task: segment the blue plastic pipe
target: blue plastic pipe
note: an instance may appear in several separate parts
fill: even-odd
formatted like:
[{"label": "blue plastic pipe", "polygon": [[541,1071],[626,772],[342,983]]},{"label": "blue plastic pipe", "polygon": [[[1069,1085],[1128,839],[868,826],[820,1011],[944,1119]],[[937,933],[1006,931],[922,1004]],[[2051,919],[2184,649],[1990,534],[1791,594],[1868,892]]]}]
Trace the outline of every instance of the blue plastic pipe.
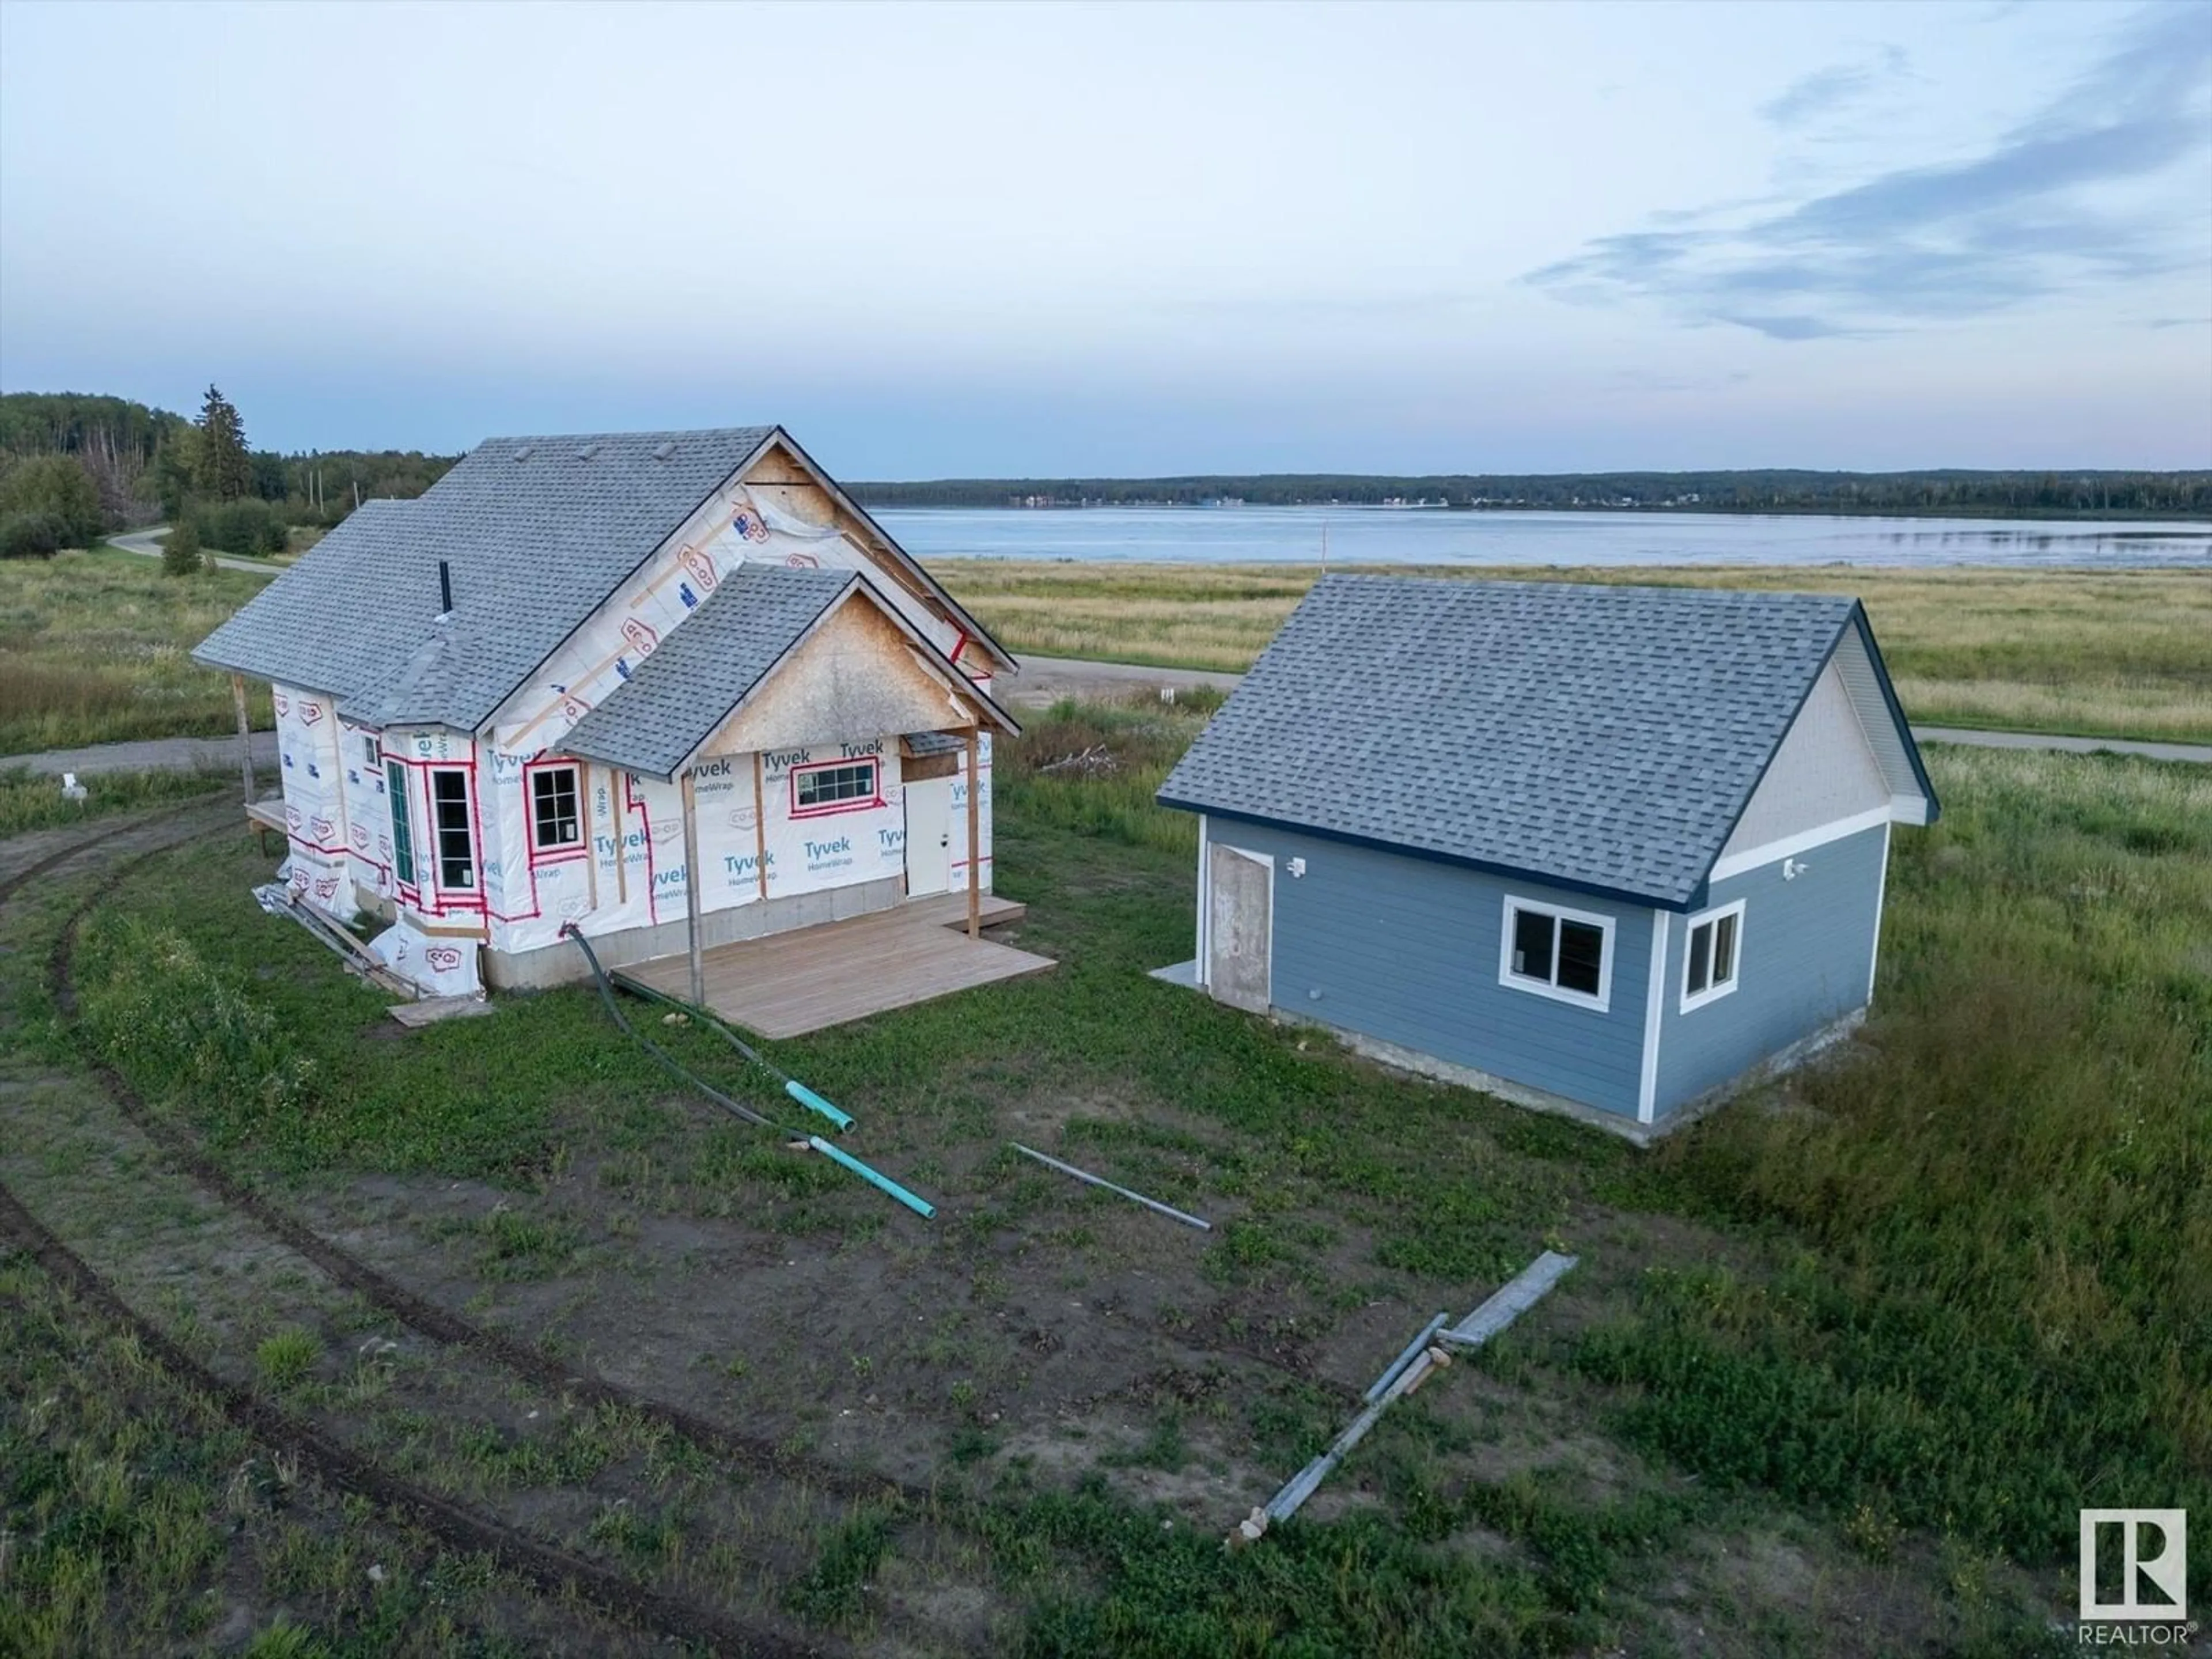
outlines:
[{"label": "blue plastic pipe", "polygon": [[840,1148],[817,1136],[810,1136],[807,1142],[810,1146],[846,1167],[926,1218],[933,1217],[934,1212],[933,1206],[896,1182],[890,1180]]},{"label": "blue plastic pipe", "polygon": [[802,1105],[828,1118],[841,1130],[850,1127],[854,1119],[796,1079],[785,1078],[785,1091],[789,1097]]}]

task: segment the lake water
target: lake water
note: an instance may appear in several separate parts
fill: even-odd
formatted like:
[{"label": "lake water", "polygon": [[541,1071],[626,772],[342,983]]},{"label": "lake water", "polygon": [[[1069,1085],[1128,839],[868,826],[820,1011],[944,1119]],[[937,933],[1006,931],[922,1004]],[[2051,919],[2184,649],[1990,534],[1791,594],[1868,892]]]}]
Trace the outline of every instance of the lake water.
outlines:
[{"label": "lake water", "polygon": [[1313,563],[1322,559],[1324,526],[1329,564],[1603,565],[1703,564],[2178,568],[2212,568],[2212,524],[1775,515],[1246,507],[1218,508],[878,509],[873,515],[911,553],[922,559],[968,556],[1055,560]]}]

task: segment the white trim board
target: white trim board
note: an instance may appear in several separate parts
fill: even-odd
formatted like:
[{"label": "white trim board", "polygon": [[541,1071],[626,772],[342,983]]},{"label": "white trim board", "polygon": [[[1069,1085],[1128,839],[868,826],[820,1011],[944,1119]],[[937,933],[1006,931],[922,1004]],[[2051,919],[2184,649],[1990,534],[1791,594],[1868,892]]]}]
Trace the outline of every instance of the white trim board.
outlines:
[{"label": "white trim board", "polygon": [[1718,859],[1708,873],[1708,883],[1722,881],[1818,847],[1896,821],[1896,807],[1884,805]]},{"label": "white trim board", "polygon": [[1669,933],[1668,912],[1654,909],[1653,934],[1647,988],[1647,1002],[1639,1087],[1638,1122],[1648,1125],[1654,1121],[1664,1000],[1664,978]]},{"label": "white trim board", "polygon": [[1885,826],[1881,866],[1878,879],[1875,925],[1868,984],[1867,1006],[1870,1007],[1877,971],[1886,893],[1887,875],[1889,861],[1891,831]]},{"label": "white trim board", "polygon": [[1195,969],[1197,984],[1202,988],[1208,985],[1209,922],[1211,896],[1209,862],[1209,818],[1202,812],[1199,817],[1198,872]]}]

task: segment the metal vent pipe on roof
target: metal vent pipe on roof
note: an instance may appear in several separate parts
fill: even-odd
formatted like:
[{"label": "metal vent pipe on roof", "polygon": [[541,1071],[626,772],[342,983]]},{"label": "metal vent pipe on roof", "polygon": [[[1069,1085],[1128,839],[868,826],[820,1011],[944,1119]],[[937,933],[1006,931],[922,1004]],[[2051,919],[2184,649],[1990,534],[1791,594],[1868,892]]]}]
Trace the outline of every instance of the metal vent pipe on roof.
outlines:
[{"label": "metal vent pipe on roof", "polygon": [[438,563],[441,599],[441,617],[449,616],[453,612],[453,605],[449,562],[442,558]]}]

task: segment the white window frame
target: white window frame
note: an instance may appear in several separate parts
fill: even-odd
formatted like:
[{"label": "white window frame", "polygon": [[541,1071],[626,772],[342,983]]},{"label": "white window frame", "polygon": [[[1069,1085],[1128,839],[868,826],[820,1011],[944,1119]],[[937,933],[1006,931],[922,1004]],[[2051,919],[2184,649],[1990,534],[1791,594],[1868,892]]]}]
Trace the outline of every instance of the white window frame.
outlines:
[{"label": "white window frame", "polygon": [[[1553,902],[1509,892],[1504,896],[1498,975],[1502,986],[1602,1013],[1609,1011],[1611,986],[1614,963],[1616,919],[1610,915],[1571,908]],[[1599,988],[1595,995],[1561,987],[1553,981],[1540,980],[1516,972],[1512,967],[1516,914],[1522,909],[1552,917],[1555,923],[1553,974],[1557,975],[1559,947],[1556,923],[1565,921],[1595,927],[1601,933]]]},{"label": "white window frame", "polygon": [[[1686,1013],[1733,994],[1740,983],[1744,942],[1744,919],[1747,900],[1741,899],[1690,915],[1686,921],[1680,988],[1680,1012]],[[1721,919],[1732,915],[1735,918],[1734,951],[1728,980],[1717,984],[1709,976],[1706,989],[1693,994],[1690,989],[1690,973],[1698,928],[1709,925],[1716,926]]]},{"label": "white window frame", "polygon": [[[441,897],[451,893],[475,896],[482,894],[483,881],[480,849],[477,844],[476,803],[472,776],[468,766],[434,763],[427,768],[426,791],[435,890]],[[457,884],[447,879],[447,829],[441,817],[440,780],[449,775],[460,781],[459,803],[464,815],[460,830],[466,842],[466,881]]]}]

